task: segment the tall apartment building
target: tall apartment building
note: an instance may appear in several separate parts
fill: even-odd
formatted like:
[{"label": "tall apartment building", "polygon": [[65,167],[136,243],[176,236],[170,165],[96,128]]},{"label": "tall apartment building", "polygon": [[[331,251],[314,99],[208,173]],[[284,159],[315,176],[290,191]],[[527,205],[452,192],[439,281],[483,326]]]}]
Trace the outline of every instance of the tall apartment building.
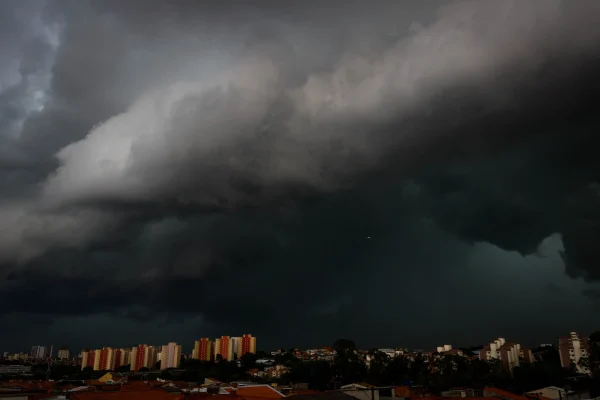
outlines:
[{"label": "tall apartment building", "polygon": [[249,334],[244,334],[241,341],[241,349],[238,353],[238,357],[240,357],[247,353],[250,353],[255,354],[256,352],[256,337],[254,337]]},{"label": "tall apartment building", "polygon": [[182,346],[176,343],[172,342],[162,346],[161,357],[161,364],[160,369],[175,368],[179,368],[180,364],[182,350]]},{"label": "tall apartment building", "polygon": [[92,365],[93,370],[96,371],[100,370],[101,356],[102,349],[97,349],[95,350],[91,350],[90,353],[92,362],[93,360],[91,367]]},{"label": "tall apartment building", "polygon": [[240,337],[231,337],[232,350],[234,354],[234,359],[238,359],[241,357],[242,347],[242,338]]},{"label": "tall apartment building", "polygon": [[69,359],[70,355],[70,352],[68,348],[64,346],[62,346],[58,351],[57,355],[58,359],[64,360],[65,359]]},{"label": "tall apartment building", "polygon": [[589,357],[589,342],[588,337],[579,336],[576,332],[570,332],[570,335],[559,338],[558,348],[560,357],[561,366],[564,368],[570,368],[573,364],[579,373],[590,373],[589,368],[580,364],[580,359]]},{"label": "tall apartment building", "polygon": [[208,338],[202,338],[194,342],[194,348],[192,354],[192,359],[197,359],[203,361],[209,361],[212,359],[213,351],[213,341]]},{"label": "tall apartment building", "polygon": [[114,370],[118,369],[119,367],[129,365],[130,363],[130,351],[131,350],[122,348],[120,349],[115,349],[115,355]]},{"label": "tall apartment building", "polygon": [[116,355],[116,349],[108,347],[104,347],[100,352],[100,361],[98,366],[99,370],[111,370],[111,371],[115,369]]},{"label": "tall apartment building", "polygon": [[215,361],[220,357],[223,361],[233,361],[234,359],[233,343],[230,336],[223,336],[220,338],[215,339],[214,343],[214,347]]},{"label": "tall apartment building", "polygon": [[131,349],[131,371],[138,371],[143,368],[153,369],[156,363],[157,357],[157,352],[155,347],[146,345],[145,343]]},{"label": "tall apartment building", "polygon": [[82,371],[85,367],[87,367],[89,363],[89,351],[88,351],[84,349],[81,354],[81,367]]},{"label": "tall apartment building", "polygon": [[503,338],[499,338],[485,346],[480,350],[479,357],[482,360],[489,361],[495,359],[499,360],[505,369],[510,371],[513,368],[520,365],[521,361],[526,362],[533,362],[534,358],[530,349],[522,347],[520,344],[512,342],[508,342]]},{"label": "tall apartment building", "polygon": [[31,352],[31,358],[41,359],[46,357],[46,347],[44,346],[36,345],[38,346],[33,346]]},{"label": "tall apartment building", "polygon": [[452,350],[452,346],[448,344],[446,344],[442,346],[438,346],[437,345],[436,352],[441,353],[448,352]]}]

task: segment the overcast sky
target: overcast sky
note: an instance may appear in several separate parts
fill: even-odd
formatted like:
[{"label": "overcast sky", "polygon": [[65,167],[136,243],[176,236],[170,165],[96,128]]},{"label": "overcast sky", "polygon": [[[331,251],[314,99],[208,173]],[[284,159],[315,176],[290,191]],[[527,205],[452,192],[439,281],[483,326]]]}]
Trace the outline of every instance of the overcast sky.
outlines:
[{"label": "overcast sky", "polygon": [[476,345],[500,336],[529,345],[548,343],[573,330],[587,334],[599,328],[597,314],[600,304],[600,139],[598,135],[600,3],[586,0],[396,1],[311,0],[297,1],[4,0],[0,2],[0,345],[0,351],[23,351],[35,344],[68,345],[72,348],[180,342],[188,352],[197,337],[253,333],[260,349],[331,345],[339,336],[354,339],[360,347],[432,347],[443,344]]}]

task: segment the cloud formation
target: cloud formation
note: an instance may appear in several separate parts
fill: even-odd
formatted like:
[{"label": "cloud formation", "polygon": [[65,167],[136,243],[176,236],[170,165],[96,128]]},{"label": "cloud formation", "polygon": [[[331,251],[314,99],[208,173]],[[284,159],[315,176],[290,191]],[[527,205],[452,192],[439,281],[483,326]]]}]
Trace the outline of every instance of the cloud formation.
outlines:
[{"label": "cloud formation", "polygon": [[[9,65],[0,69],[0,93],[0,143],[8,143],[0,151],[0,186],[6,193],[0,205],[0,270],[9,277],[3,285],[6,302],[20,297],[25,287],[35,288],[41,302],[20,302],[16,312],[77,316],[120,310],[122,318],[152,319],[155,313],[203,314],[205,326],[249,326],[266,332],[249,316],[259,308],[268,322],[287,312],[295,316],[298,327],[332,313],[339,317],[362,305],[347,292],[375,262],[380,273],[413,275],[469,265],[473,248],[487,243],[507,251],[517,251],[523,261],[540,256],[540,246],[552,237],[554,264],[562,262],[569,277],[598,281],[598,172],[595,105],[600,87],[596,78],[599,4],[582,1],[505,1],[491,2],[463,1],[425,6],[418,2],[382,2],[366,9],[363,2],[345,2],[344,11],[331,5],[296,6],[271,3],[253,7],[182,1],[176,5],[165,2],[67,2],[29,3],[38,35],[9,54],[21,66],[16,75]],[[57,282],[65,294],[50,301],[40,276]],[[294,302],[275,305],[271,299],[285,296],[296,287]],[[327,282],[327,289],[312,290],[317,275]],[[254,295],[267,287],[271,297]],[[420,248],[438,248],[435,256]],[[15,27],[9,34],[25,35]]]}]

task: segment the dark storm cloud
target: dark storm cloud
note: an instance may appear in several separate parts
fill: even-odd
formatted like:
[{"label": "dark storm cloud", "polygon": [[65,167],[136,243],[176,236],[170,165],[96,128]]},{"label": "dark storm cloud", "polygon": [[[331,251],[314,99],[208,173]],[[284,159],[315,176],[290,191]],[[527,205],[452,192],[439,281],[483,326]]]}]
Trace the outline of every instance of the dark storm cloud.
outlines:
[{"label": "dark storm cloud", "polygon": [[35,40],[21,56],[23,75],[39,76],[47,67],[44,49],[53,52],[52,78],[43,109],[34,111],[0,99],[0,115],[29,115],[18,136],[10,140],[15,149],[0,157],[16,183],[0,208],[0,260],[6,278],[2,283],[0,314],[45,315],[76,320],[97,314],[149,323],[160,320],[163,327],[203,315],[198,327],[216,334],[241,330],[261,335],[273,343],[292,330],[309,343],[350,331],[376,346],[373,326],[384,325],[391,336],[403,335],[402,324],[389,323],[384,303],[419,324],[427,324],[423,311],[453,313],[449,303],[431,295],[432,306],[407,307],[421,293],[411,280],[442,296],[453,297],[454,306],[473,313],[473,296],[485,296],[484,286],[467,291],[455,279],[491,279],[468,267],[481,242],[504,248],[485,251],[490,263],[504,255],[507,264],[527,265],[538,258],[542,242],[559,233],[563,242],[554,243],[549,257],[556,264],[561,250],[568,275],[598,280],[598,160],[594,106],[598,101],[596,4],[588,2],[458,2],[433,12],[441,3],[424,7],[422,2],[360,2],[270,3],[250,5],[216,2],[49,2],[37,23],[41,26],[64,25],[56,50]]}]

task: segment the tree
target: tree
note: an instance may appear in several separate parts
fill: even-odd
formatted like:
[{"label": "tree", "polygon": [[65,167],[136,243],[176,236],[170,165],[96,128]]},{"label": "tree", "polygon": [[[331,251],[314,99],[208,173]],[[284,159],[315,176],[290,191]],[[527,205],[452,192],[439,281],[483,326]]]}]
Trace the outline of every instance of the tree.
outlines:
[{"label": "tree", "polygon": [[247,371],[251,369],[256,367],[256,362],[257,358],[256,354],[250,353],[248,352],[243,355],[240,359],[243,371]]},{"label": "tree", "polygon": [[367,370],[365,363],[360,358],[357,352],[355,343],[351,340],[345,339],[338,339],[333,346],[335,353],[333,366],[334,372],[334,378],[339,385],[349,384],[362,381],[366,378]]},{"label": "tree", "polygon": [[352,351],[353,353],[357,349],[355,344],[353,340],[345,339],[341,338],[343,339],[339,339],[334,342],[333,347],[334,351],[339,355],[346,354],[346,353]]},{"label": "tree", "polygon": [[387,367],[390,362],[390,358],[387,354],[377,350],[378,349],[374,349],[369,352],[368,356],[369,358],[369,363],[367,377],[367,382],[374,385],[378,386],[385,385],[388,380],[388,374]]},{"label": "tree", "polygon": [[129,364],[127,365],[122,365],[117,368],[116,372],[118,372],[122,373],[130,371],[131,368]]}]

